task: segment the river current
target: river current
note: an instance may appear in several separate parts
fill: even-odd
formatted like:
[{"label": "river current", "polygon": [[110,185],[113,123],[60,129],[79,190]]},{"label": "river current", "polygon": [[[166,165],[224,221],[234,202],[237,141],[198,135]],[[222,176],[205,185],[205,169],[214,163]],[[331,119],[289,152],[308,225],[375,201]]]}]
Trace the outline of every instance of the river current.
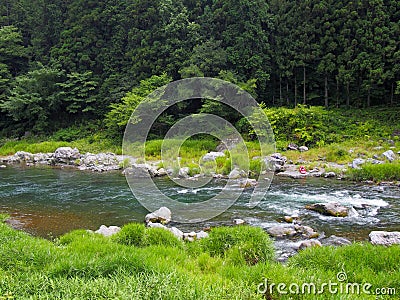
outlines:
[{"label": "river current", "polygon": [[[133,196],[124,176],[118,172],[106,173],[95,173],[66,168],[8,166],[0,171],[0,213],[8,213],[11,217],[10,223],[15,227],[26,231],[34,235],[45,237],[55,237],[74,229],[82,228],[96,230],[101,224],[121,226],[129,222],[143,222],[145,216],[148,212]],[[280,219],[286,215],[299,215],[303,225],[309,225],[319,232],[328,236],[333,234],[355,240],[364,240],[368,238],[368,233],[373,230],[400,230],[400,188],[396,186],[376,186],[336,180],[337,179],[309,178],[299,180],[275,177],[268,192],[259,205],[249,209],[248,202],[251,190],[246,191],[227,211],[212,219],[201,223],[187,224],[172,224],[183,230],[200,230],[206,227],[232,224],[233,219],[240,218],[252,225],[267,228],[278,224]],[[166,178],[155,178],[155,182],[166,195],[183,202],[192,202],[210,198],[217,194],[224,185],[224,180],[214,180],[205,187],[193,189],[178,186]],[[305,205],[320,202],[338,202],[353,208],[349,216],[345,218],[328,217],[304,209]]]}]

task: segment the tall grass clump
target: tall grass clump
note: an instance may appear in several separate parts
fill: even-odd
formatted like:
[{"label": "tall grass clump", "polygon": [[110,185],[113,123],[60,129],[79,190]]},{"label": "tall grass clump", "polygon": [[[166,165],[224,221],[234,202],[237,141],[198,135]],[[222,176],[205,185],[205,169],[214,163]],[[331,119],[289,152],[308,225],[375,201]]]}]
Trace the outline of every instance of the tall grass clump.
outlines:
[{"label": "tall grass clump", "polygon": [[112,240],[118,243],[130,246],[143,247],[157,245],[168,247],[174,247],[183,248],[183,243],[176,236],[169,231],[165,229],[161,228],[146,228],[144,224],[135,223],[131,223],[123,226],[119,232],[112,237]]},{"label": "tall grass clump", "polygon": [[248,226],[237,226],[235,227],[219,227],[212,230],[208,238],[201,241],[204,251],[208,252],[211,256],[226,257],[236,263],[244,262],[251,265],[272,260],[274,257],[274,250],[273,243],[269,237],[261,228]]},{"label": "tall grass clump", "polygon": [[357,181],[362,181],[371,180],[377,182],[384,181],[400,181],[400,163],[398,160],[397,162],[380,164],[367,164],[363,165],[360,169],[352,169],[348,171],[348,175],[350,179]]}]

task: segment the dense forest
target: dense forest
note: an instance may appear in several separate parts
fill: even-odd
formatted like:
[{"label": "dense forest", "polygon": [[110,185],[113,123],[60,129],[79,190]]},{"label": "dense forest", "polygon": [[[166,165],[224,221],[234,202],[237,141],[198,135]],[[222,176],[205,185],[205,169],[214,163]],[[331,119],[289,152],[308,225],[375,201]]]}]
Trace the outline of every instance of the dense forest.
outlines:
[{"label": "dense forest", "polygon": [[359,108],[380,105],[399,105],[400,55],[400,2],[396,0],[315,1],[261,0],[12,0],[1,0],[0,5],[0,130],[3,135],[21,135],[28,131],[48,134],[57,129],[87,120],[102,120],[120,105],[130,92],[145,80],[155,85],[193,76],[206,76],[222,78],[246,87],[258,100],[269,106],[283,106],[292,107],[298,104]]}]

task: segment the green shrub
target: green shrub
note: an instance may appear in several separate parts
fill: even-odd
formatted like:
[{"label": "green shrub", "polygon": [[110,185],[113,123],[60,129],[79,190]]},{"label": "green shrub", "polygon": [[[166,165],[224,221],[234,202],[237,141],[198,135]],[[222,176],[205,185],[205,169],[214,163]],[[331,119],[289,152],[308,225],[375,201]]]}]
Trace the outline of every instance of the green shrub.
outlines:
[{"label": "green shrub", "polygon": [[208,252],[212,256],[226,257],[235,262],[242,260],[251,265],[261,262],[265,262],[273,259],[274,255],[274,249],[273,244],[270,238],[261,228],[248,226],[238,226],[234,227],[222,227],[214,228],[210,233],[209,238],[201,240],[204,251]]},{"label": "green shrub", "polygon": [[145,228],[144,224],[132,223],[123,226],[119,232],[112,237],[112,239],[118,243],[128,245],[139,246],[137,247],[143,246],[144,242],[146,228]]},{"label": "green shrub", "polygon": [[373,164],[366,164],[361,167],[361,169],[350,169],[347,174],[351,180],[361,181],[372,180],[377,182],[386,180],[389,181],[400,181],[400,162],[393,162],[395,163]]},{"label": "green shrub", "polygon": [[60,237],[59,236],[58,243],[62,245],[67,245],[72,243],[73,242],[78,240],[79,239],[85,239],[89,237],[90,235],[94,235],[88,231],[83,229],[78,229],[80,230],[75,230],[65,234]]},{"label": "green shrub", "polygon": [[161,245],[167,247],[183,247],[183,243],[172,233],[169,231],[162,228],[146,228],[143,244],[147,246],[156,245]]}]

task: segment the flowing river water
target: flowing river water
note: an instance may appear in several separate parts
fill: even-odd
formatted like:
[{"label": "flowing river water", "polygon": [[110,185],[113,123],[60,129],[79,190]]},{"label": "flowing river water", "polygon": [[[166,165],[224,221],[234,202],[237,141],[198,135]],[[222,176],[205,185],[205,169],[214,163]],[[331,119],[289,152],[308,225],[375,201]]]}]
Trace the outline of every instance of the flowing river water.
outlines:
[{"label": "flowing river water", "polygon": [[[0,169],[0,213],[8,213],[11,217],[11,224],[17,228],[41,237],[55,237],[74,229],[82,228],[96,230],[101,224],[121,226],[129,222],[143,222],[145,216],[148,212],[133,196],[123,175],[118,172],[106,173],[95,173],[66,168],[26,167],[17,165]],[[238,201],[224,213],[213,219],[202,223],[188,224],[173,224],[183,230],[200,230],[206,227],[231,224],[233,219],[240,218],[252,225],[267,228],[278,224],[279,219],[286,215],[299,214],[303,225],[309,225],[319,232],[329,236],[333,234],[353,240],[364,240],[368,238],[368,233],[373,230],[400,230],[400,186],[377,186],[341,181],[334,179],[310,178],[298,180],[275,177],[268,192],[262,202],[252,209],[247,206],[250,191],[246,191]],[[179,201],[192,202],[210,198],[220,191],[224,184],[223,180],[215,180],[203,188],[189,189],[177,186],[171,181],[165,178],[155,178],[156,183],[165,194]],[[338,218],[325,216],[306,210],[305,205],[320,202],[335,202],[354,207],[347,218]]]}]

